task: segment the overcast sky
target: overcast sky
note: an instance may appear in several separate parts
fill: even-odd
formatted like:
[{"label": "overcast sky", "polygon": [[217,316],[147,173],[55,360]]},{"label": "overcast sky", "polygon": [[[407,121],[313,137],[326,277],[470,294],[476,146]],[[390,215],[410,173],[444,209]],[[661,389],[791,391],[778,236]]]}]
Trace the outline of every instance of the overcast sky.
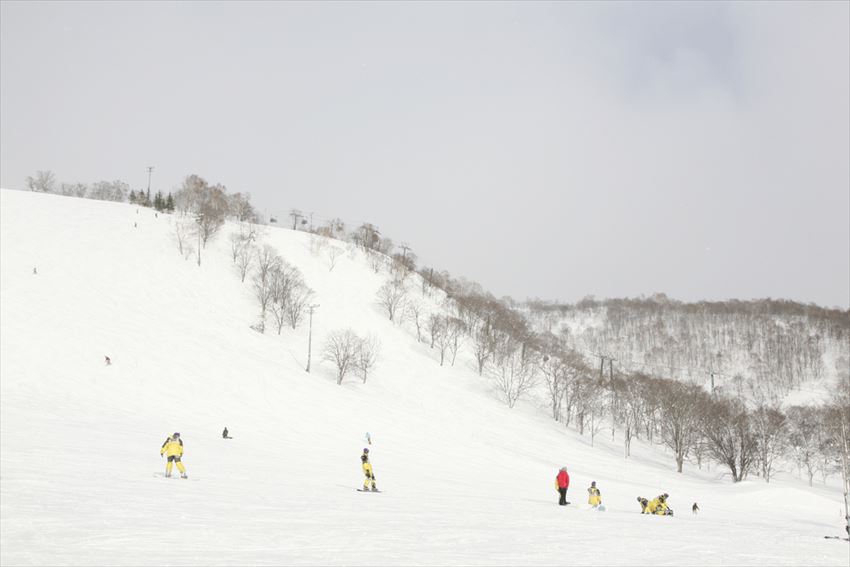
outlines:
[{"label": "overcast sky", "polygon": [[23,189],[26,176],[47,168],[67,182],[123,179],[136,188],[146,186],[146,166],[155,165],[152,189],[172,189],[190,172],[251,195],[258,209],[283,215],[292,207],[315,212],[314,223],[337,215],[352,224],[370,220],[395,242],[408,241],[422,262],[477,281],[494,294],[575,301],[587,295],[614,297],[664,292],[682,300],[777,297],[848,308],[850,293],[850,2],[658,3],[323,3],[11,2],[0,2],[0,185]]}]

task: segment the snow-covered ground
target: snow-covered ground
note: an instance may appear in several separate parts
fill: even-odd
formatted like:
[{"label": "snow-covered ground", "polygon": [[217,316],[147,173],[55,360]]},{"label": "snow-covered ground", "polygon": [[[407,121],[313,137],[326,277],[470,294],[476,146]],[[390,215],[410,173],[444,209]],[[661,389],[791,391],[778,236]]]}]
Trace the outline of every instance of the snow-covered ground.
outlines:
[{"label": "snow-covered ground", "polygon": [[[426,344],[417,344],[410,328],[391,324],[374,301],[384,275],[373,273],[358,253],[344,255],[330,272],[325,254],[312,255],[309,234],[270,228],[265,239],[303,272],[320,305],[314,320],[313,373],[305,373],[307,327],[262,335],[249,328],[258,318],[249,283],[241,284],[230,259],[225,233],[206,247],[201,267],[179,255],[170,235],[169,216],[127,205],[2,190],[0,194],[0,440],[0,562],[4,565],[462,564],[849,565],[849,544],[823,537],[841,533],[841,494],[830,485],[811,488],[789,476],[769,485],[757,480],[732,485],[720,470],[675,472],[670,456],[637,443],[629,460],[622,459],[620,444],[595,443],[557,425],[529,403],[511,410],[500,403],[463,354],[454,368],[440,366]],[[330,330],[348,327],[378,335],[382,343],[380,364],[366,385],[351,377],[337,387],[331,367],[317,354]],[[174,430],[182,433],[190,481],[161,478],[160,443]],[[372,434],[372,459],[381,495],[354,491],[362,482],[359,457],[367,431]],[[667,491],[676,514],[673,518],[640,516],[636,496],[652,497]],[[558,507],[553,477],[563,463],[570,467],[572,507]],[[607,513],[588,509],[585,490],[593,479],[601,486]],[[694,500],[702,507],[698,517],[689,512]],[[235,439],[220,438],[226,425]]]}]

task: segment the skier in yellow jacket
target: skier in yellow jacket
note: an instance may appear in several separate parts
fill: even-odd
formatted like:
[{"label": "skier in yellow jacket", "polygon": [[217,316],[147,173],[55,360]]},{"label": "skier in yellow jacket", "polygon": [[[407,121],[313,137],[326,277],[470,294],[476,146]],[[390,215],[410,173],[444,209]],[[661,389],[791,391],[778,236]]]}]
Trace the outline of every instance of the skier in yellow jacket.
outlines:
[{"label": "skier in yellow jacket", "polygon": [[593,508],[597,508],[602,503],[600,490],[596,487],[596,483],[594,480],[591,485],[587,490],[589,495],[588,502]]},{"label": "skier in yellow jacket", "polygon": [[365,477],[363,487],[363,491],[368,491],[371,483],[371,491],[377,492],[378,490],[376,486],[375,478],[371,464],[369,461],[369,449],[364,447],[361,457],[362,467]]},{"label": "skier in yellow jacket", "polygon": [[177,467],[181,474],[181,478],[188,478],[186,472],[185,468],[181,461],[183,453],[183,443],[179,433],[177,432],[167,438],[163,444],[160,452],[161,456],[165,455],[167,458],[166,471],[165,476],[170,478],[173,464],[176,463]]}]

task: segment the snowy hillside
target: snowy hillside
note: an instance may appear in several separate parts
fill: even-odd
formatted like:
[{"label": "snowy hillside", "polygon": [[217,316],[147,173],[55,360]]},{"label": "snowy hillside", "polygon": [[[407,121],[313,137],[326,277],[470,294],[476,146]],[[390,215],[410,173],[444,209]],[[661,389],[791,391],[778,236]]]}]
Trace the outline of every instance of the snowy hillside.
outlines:
[{"label": "snowy hillside", "polygon": [[[590,442],[553,422],[530,403],[509,410],[476,373],[469,353],[460,352],[456,366],[440,366],[429,346],[415,341],[412,329],[392,324],[375,300],[385,276],[373,272],[358,250],[339,257],[333,269],[307,233],[269,228],[262,239],[299,270],[315,293],[312,372],[306,374],[307,325],[260,334],[251,328],[259,313],[248,282],[241,283],[224,233],[206,245],[200,266],[176,252],[170,216],[130,205],[3,190],[0,194],[0,532],[0,562],[4,565],[462,564],[471,565],[631,564],[676,565],[848,565],[848,543],[823,538],[841,533],[842,497],[838,487],[820,485],[812,489],[784,474],[768,485],[758,479],[732,484],[720,470],[672,472],[668,455],[636,442],[630,459],[624,461],[620,443]],[[352,375],[337,386],[333,367],[321,360],[320,350],[329,332],[348,327],[381,341],[379,364],[365,384]],[[189,480],[161,478],[160,444],[175,430],[182,434]],[[380,495],[358,493],[362,480],[359,458],[368,431]],[[652,497],[668,491],[675,517],[640,516],[636,496]],[[562,464],[570,467],[572,507],[559,508],[553,478]],[[590,510],[585,489],[596,480],[608,511]],[[693,501],[700,504],[700,515],[689,512]],[[234,440],[220,438],[226,425]]]},{"label": "snowy hillside", "polygon": [[556,335],[568,346],[593,359],[599,352],[616,359],[618,369],[624,372],[643,372],[710,386],[710,374],[714,373],[715,385],[722,391],[751,399],[762,399],[775,404],[830,402],[835,391],[850,378],[850,312],[787,301],[772,300],[682,303],[658,294],[649,298],[597,300],[587,299],[573,305],[539,301],[528,302],[521,308],[538,331]]}]

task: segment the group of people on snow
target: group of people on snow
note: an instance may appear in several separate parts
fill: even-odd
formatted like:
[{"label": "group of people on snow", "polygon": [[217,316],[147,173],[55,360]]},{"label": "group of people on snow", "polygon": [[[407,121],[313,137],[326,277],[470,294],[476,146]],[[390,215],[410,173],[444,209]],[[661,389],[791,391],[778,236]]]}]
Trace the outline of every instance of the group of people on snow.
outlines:
[{"label": "group of people on snow", "polygon": [[[559,471],[555,480],[555,487],[559,494],[559,505],[564,506],[569,504],[566,497],[570,482],[570,479],[567,467],[563,466]],[[587,489],[588,495],[588,504],[593,508],[603,510],[602,503],[601,492],[596,485],[596,481],[592,481],[591,486]]]},{"label": "group of people on snow", "polygon": [[[183,441],[178,431],[167,437],[161,447],[160,455],[167,458],[165,477],[171,477],[173,465],[176,464],[182,478],[188,478],[185,467],[182,462],[182,458],[184,450]],[[641,504],[641,514],[663,515],[672,516],[673,512],[666,502],[670,494],[664,493],[651,500],[638,496],[637,501]],[[370,451],[368,447],[363,449],[361,456],[361,464],[364,475],[363,491],[379,492],[376,485],[376,478],[369,457]],[[570,482],[570,478],[567,467],[563,465],[556,476],[555,487],[559,495],[559,505],[564,506],[569,504],[566,498]],[[587,489],[588,497],[588,504],[595,509],[603,510],[601,491],[593,480]],[[225,426],[221,436],[226,439],[231,439],[228,430]],[[694,507],[694,514],[698,509],[695,502]]]},{"label": "group of people on snow", "polygon": [[[673,516],[673,511],[669,506],[667,502],[670,494],[664,493],[651,500],[638,496],[637,499],[641,506],[641,514],[647,514],[669,516]],[[555,480],[555,487],[559,494],[559,505],[564,506],[569,504],[566,498],[570,482],[570,479],[566,465],[559,470]],[[605,510],[602,501],[601,491],[597,486],[596,481],[592,481],[590,487],[587,488],[588,498],[588,504],[594,509],[600,510]],[[693,513],[696,514],[699,509],[696,503],[693,504]]]},{"label": "group of people on snow", "polygon": [[673,516],[673,510],[668,506],[667,501],[669,494],[664,493],[651,500],[638,496],[637,499],[641,506],[641,513],[646,514],[666,516]]}]

